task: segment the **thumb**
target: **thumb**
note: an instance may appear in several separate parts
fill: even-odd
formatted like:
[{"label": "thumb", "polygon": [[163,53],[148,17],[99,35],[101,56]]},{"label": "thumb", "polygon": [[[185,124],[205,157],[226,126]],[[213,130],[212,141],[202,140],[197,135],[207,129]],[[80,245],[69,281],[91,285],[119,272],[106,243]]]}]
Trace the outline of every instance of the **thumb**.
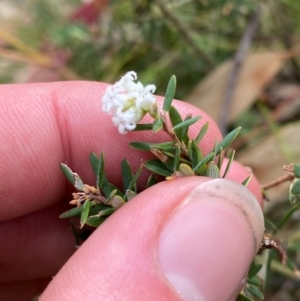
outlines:
[{"label": "thumb", "polygon": [[147,301],[160,300],[185,301],[204,300],[228,300],[237,295],[250,264],[260,245],[264,228],[262,211],[254,196],[243,186],[227,179],[212,179],[199,177],[187,177],[170,181],[164,181],[142,192],[120,209],[102,225],[93,234],[70,259],[52,281],[39,301],[56,300],[90,300],[140,300]]}]

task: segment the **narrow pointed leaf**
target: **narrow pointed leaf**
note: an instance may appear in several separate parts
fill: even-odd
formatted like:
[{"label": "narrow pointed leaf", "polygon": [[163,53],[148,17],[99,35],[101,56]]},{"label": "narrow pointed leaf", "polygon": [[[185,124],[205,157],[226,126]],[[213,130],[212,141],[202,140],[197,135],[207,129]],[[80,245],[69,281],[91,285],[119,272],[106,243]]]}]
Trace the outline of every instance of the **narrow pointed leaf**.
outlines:
[{"label": "narrow pointed leaf", "polygon": [[236,300],[237,301],[256,301],[251,298],[241,294],[239,294]]},{"label": "narrow pointed leaf", "polygon": [[152,130],[152,126],[154,125],[150,124],[137,124],[134,130],[132,131],[141,131]]},{"label": "narrow pointed leaf", "polygon": [[213,151],[214,155],[213,156],[212,161],[215,161],[216,156],[218,151],[219,150],[220,150],[220,151],[224,149],[221,147],[220,148],[220,149],[218,149],[218,143],[216,140]]},{"label": "narrow pointed leaf", "polygon": [[130,146],[133,148],[144,151],[149,151],[150,149],[150,145],[151,145],[150,143],[142,142],[130,142],[129,145]]},{"label": "narrow pointed leaf", "polygon": [[200,120],[202,118],[199,116],[195,116],[197,117],[194,117],[184,121],[183,122],[178,124],[174,127],[173,128],[174,131],[180,129],[184,129],[182,128],[190,126]]},{"label": "narrow pointed leaf", "polygon": [[202,127],[197,136],[195,140],[196,144],[197,145],[198,145],[205,135],[209,127],[209,122],[206,122]]},{"label": "narrow pointed leaf", "polygon": [[90,216],[92,217],[88,217],[87,221],[86,219],[86,224],[92,227],[93,227],[97,228],[98,227],[105,221],[107,217],[96,217]]},{"label": "narrow pointed leaf", "polygon": [[226,166],[226,168],[222,177],[223,178],[225,178],[229,171],[234,158],[235,153],[234,149],[231,154],[228,162]]},{"label": "narrow pointed leaf", "polygon": [[65,164],[61,163],[60,165],[60,169],[61,169],[63,173],[72,185],[76,184],[75,183],[75,176],[74,178],[75,173],[73,173],[71,169]]},{"label": "narrow pointed leaf", "polygon": [[259,277],[255,276],[251,278],[247,278],[247,283],[252,284],[250,285],[260,286],[262,283],[262,281]]},{"label": "narrow pointed leaf", "polygon": [[192,165],[192,169],[193,168],[203,159],[203,156],[201,152],[196,144],[195,140],[190,140],[188,144],[188,151],[189,157],[191,161]]},{"label": "narrow pointed leaf", "polygon": [[152,126],[152,130],[155,134],[156,133],[163,128],[163,122],[161,118],[157,118],[159,119],[156,119]]},{"label": "narrow pointed leaf", "polygon": [[[169,110],[169,116],[173,129],[174,129],[175,126],[183,122],[183,120],[180,114],[177,109],[173,106],[171,106]],[[181,140],[182,136],[182,129],[181,129],[174,130],[174,131],[179,140]]]},{"label": "narrow pointed leaf", "polygon": [[166,112],[170,109],[171,104],[174,98],[176,90],[176,79],[175,75],[172,75],[170,79],[167,87],[164,101],[163,106],[163,111]]},{"label": "narrow pointed leaf", "polygon": [[144,165],[140,165],[140,166],[137,171],[134,175],[130,183],[129,184],[127,189],[130,190],[135,191],[133,192],[137,192],[137,187],[136,183],[141,173],[143,166]]},{"label": "narrow pointed leaf", "polygon": [[254,262],[253,262],[250,267],[249,271],[248,272],[248,278],[252,278],[259,272],[262,267],[262,264]]},{"label": "narrow pointed leaf", "polygon": [[218,158],[218,159],[217,165],[219,169],[220,171],[222,166],[224,155],[224,150],[221,148]]},{"label": "narrow pointed leaf", "polygon": [[97,179],[97,188],[101,188],[104,177],[104,152],[101,152],[98,162]]},{"label": "narrow pointed leaf", "polygon": [[264,299],[264,295],[263,294],[259,289],[258,287],[254,286],[249,284],[249,285],[246,286],[248,291],[255,297],[259,299]]},{"label": "narrow pointed leaf", "polygon": [[96,154],[92,152],[91,152],[89,156],[91,167],[92,165],[92,169],[96,177],[98,176],[98,164],[99,160]]},{"label": "narrow pointed leaf", "polygon": [[82,210],[80,218],[81,229],[83,227],[86,222],[87,219],[89,215],[90,208],[90,204],[91,204],[89,200],[87,200],[87,202],[86,200],[82,206]]},{"label": "narrow pointed leaf", "polygon": [[277,234],[275,233],[282,228],[286,223],[288,221],[289,221],[294,212],[298,210],[300,206],[300,203],[296,204],[289,209],[281,219],[278,224],[276,228],[277,228],[277,231],[274,231],[273,234]]},{"label": "narrow pointed leaf", "polygon": [[66,211],[59,216],[59,218],[68,218],[78,216],[80,216],[82,211],[82,206],[80,207],[75,207],[67,211]]},{"label": "narrow pointed leaf", "polygon": [[[181,138],[180,140],[186,145],[188,145],[189,140],[190,140],[188,135],[189,127],[190,126],[185,126],[187,127],[182,128],[181,133]],[[189,115],[185,117],[184,121],[190,120],[192,117],[192,115]]]},{"label": "narrow pointed leaf", "polygon": [[151,159],[144,163],[144,166],[149,170],[157,174],[161,175],[165,177],[169,176],[173,173],[171,171],[167,169],[165,165],[158,159]]},{"label": "narrow pointed leaf", "polygon": [[253,174],[252,174],[246,178],[241,184],[246,187],[247,187],[247,186],[251,180],[253,176]]},{"label": "narrow pointed leaf", "polygon": [[105,209],[101,210],[98,214],[98,217],[105,216],[109,216],[116,211],[115,210],[115,209],[110,207],[110,208]]},{"label": "narrow pointed leaf", "polygon": [[200,161],[193,169],[195,171],[199,169],[207,163],[213,158],[214,154],[215,153],[211,153],[209,154]]},{"label": "narrow pointed leaf", "polygon": [[241,129],[241,127],[238,127],[227,135],[225,137],[218,145],[217,147],[217,151],[216,155],[218,155],[222,147],[223,150],[224,149],[230,145],[235,139],[238,135]]},{"label": "narrow pointed leaf", "polygon": [[109,183],[107,178],[104,174],[102,185],[101,188],[101,190],[106,198],[107,198],[111,195],[112,191],[116,190],[118,195],[122,196],[123,194],[117,187],[110,183]]},{"label": "narrow pointed leaf", "polygon": [[180,159],[180,148],[177,144],[174,160],[173,171],[177,171],[179,167]]},{"label": "narrow pointed leaf", "polygon": [[155,175],[153,174],[152,173],[148,179],[146,186],[146,188],[148,188],[158,183],[158,181]]},{"label": "narrow pointed leaf", "polygon": [[123,187],[125,192],[128,188],[129,190],[129,186],[133,178],[133,173],[129,163],[128,160],[124,159],[121,162],[121,170],[123,182]]},{"label": "narrow pointed leaf", "polygon": [[138,142],[132,142],[128,144],[133,148],[144,151],[150,151],[150,148],[153,148],[162,150],[169,149],[173,147],[174,147],[174,142],[170,142],[156,143]]},{"label": "narrow pointed leaf", "polygon": [[95,215],[99,213],[100,211],[105,210],[111,208],[111,207],[105,204],[96,203],[96,204],[92,206],[92,201],[91,204],[89,215],[92,216],[90,215]]}]

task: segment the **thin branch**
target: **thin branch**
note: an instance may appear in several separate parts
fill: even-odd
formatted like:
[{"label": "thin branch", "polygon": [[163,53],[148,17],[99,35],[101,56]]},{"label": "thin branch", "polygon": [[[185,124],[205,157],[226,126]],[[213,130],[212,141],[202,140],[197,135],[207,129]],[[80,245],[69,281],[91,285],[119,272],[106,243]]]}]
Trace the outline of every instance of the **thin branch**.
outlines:
[{"label": "thin branch", "polygon": [[252,16],[250,22],[241,40],[237,51],[235,55],[232,69],[230,74],[228,80],[223,101],[219,119],[219,126],[223,135],[227,134],[227,127],[229,114],[233,97],[235,90],[236,84],[246,55],[250,47],[255,33],[258,26],[260,14],[259,6]]},{"label": "thin branch", "polygon": [[290,174],[287,174],[279,178],[267,183],[263,185],[261,185],[261,188],[264,190],[266,190],[270,188],[278,185],[284,182],[293,180],[295,177],[295,176],[289,173]]}]

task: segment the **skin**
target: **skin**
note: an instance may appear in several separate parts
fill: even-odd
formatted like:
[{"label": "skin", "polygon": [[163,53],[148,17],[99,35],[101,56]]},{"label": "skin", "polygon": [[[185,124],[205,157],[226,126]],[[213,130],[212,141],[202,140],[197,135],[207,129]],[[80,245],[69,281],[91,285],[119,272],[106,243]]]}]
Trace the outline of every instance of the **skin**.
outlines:
[{"label": "skin", "polygon": [[[66,82],[58,83],[15,85],[1,85],[0,136],[0,155],[2,159],[0,173],[0,271],[0,300],[25,301],[42,292],[51,281],[42,297],[41,301],[54,300],[183,300],[166,275],[163,254],[168,248],[167,229],[178,216],[173,214],[192,191],[199,190],[191,199],[201,199],[201,184],[209,182],[206,178],[195,177],[163,182],[139,195],[123,207],[98,229],[93,234],[76,253],[74,239],[66,220],[59,220],[58,215],[68,208],[72,190],[59,169],[59,163],[65,163],[78,173],[86,184],[93,184],[95,180],[88,161],[88,155],[92,151],[98,154],[104,150],[107,176],[110,180],[121,187],[120,162],[126,155],[134,170],[150,155],[128,148],[128,141],[165,141],[169,138],[163,133],[156,135],[146,132],[134,132],[121,136],[111,122],[111,117],[102,112],[100,99],[108,85],[92,82]],[[262,232],[261,216],[254,214],[249,226],[243,223],[244,218],[238,211],[230,210],[222,203],[212,210],[218,215],[218,207],[227,214],[222,228],[229,232],[235,228],[233,220],[245,226],[235,232],[234,243],[228,243],[223,255],[228,256],[238,247],[244,259],[229,270],[228,274],[236,275],[236,290],[240,289],[240,283],[258,246],[248,236],[249,228]],[[183,116],[189,113],[203,116],[198,124],[191,127],[190,136],[195,137],[201,125],[210,121],[209,131],[200,146],[206,154],[212,149],[216,139],[221,140],[220,131],[208,115],[197,108],[183,102],[175,101],[175,105]],[[232,294],[232,284],[215,283],[214,276],[221,270],[224,259],[210,264],[212,275],[203,277],[210,280],[206,286],[212,293],[218,287],[227,301]],[[249,175],[249,171],[235,162],[227,178],[241,182]],[[218,217],[211,229],[204,229],[202,238],[209,246],[211,237],[218,236]],[[258,181],[254,178],[248,187],[258,201],[262,202]],[[219,244],[212,240],[210,253],[219,253]],[[149,174],[144,171],[139,186],[143,187]],[[200,254],[205,259],[210,254]],[[237,202],[243,203],[243,196]],[[220,231],[220,239],[225,236]]]}]

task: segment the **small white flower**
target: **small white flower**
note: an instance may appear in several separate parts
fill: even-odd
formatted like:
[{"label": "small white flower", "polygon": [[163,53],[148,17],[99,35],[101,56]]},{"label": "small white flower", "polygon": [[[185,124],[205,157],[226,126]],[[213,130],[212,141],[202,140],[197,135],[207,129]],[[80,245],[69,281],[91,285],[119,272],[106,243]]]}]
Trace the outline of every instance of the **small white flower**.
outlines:
[{"label": "small white flower", "polygon": [[102,109],[107,113],[113,115],[113,123],[117,126],[120,133],[123,134],[135,129],[137,123],[148,113],[154,118],[157,119],[159,115],[157,107],[157,102],[155,97],[153,94],[156,88],[155,85],[148,85],[144,87],[141,82],[133,82],[138,79],[136,72],[132,71],[127,73],[117,82],[112,86],[108,87],[102,99]]}]

